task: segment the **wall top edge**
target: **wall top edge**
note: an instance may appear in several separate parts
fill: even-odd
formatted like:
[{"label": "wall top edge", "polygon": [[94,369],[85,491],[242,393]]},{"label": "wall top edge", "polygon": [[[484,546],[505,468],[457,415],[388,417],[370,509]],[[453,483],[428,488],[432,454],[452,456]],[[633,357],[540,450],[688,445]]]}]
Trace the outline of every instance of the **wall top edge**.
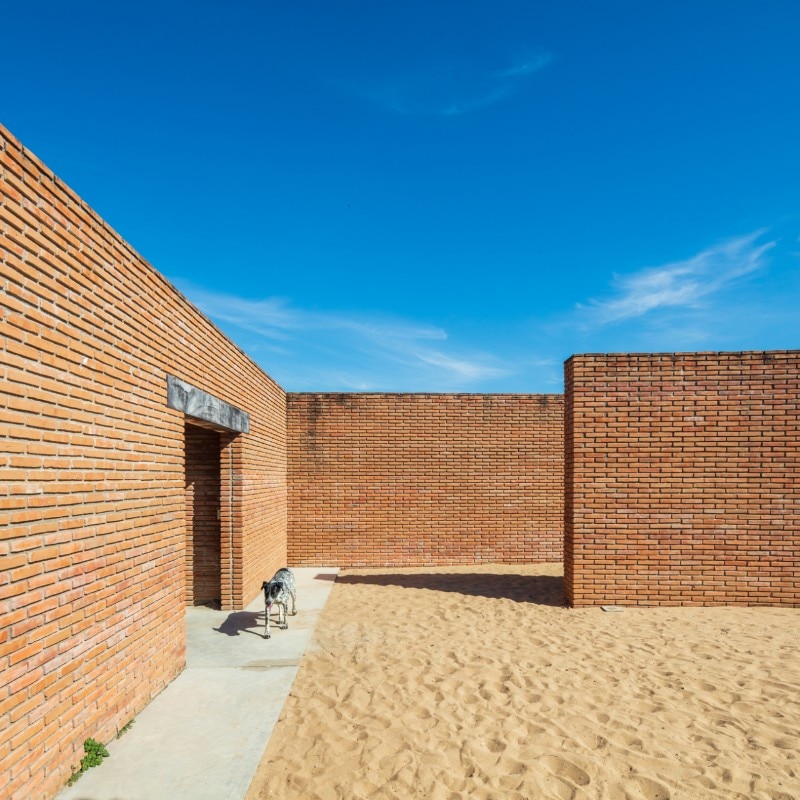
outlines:
[{"label": "wall top edge", "polygon": [[732,351],[718,350],[696,351],[671,351],[637,352],[585,353],[573,354],[564,362],[568,363],[576,359],[624,359],[633,358],[648,359],[671,358],[714,357],[766,357],[787,355],[792,356],[800,356],[800,349],[780,349],[776,350],[746,350]]},{"label": "wall top edge", "polygon": [[514,393],[470,392],[359,392],[315,391],[293,392],[286,391],[287,399],[295,397],[413,397],[417,398],[426,397],[464,397],[479,398],[483,397],[490,398],[563,398],[565,394],[560,392],[546,393],[526,393],[518,392]]}]

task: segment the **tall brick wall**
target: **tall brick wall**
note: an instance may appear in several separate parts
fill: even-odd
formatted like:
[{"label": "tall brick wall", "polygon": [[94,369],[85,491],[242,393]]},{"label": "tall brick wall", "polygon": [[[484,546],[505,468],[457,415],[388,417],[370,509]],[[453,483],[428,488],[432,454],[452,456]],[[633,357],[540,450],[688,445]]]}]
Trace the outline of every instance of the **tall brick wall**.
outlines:
[{"label": "tall brick wall", "polygon": [[448,565],[488,562],[517,563],[561,560],[563,529],[563,399],[560,395],[288,394],[287,399],[289,454],[289,560],[296,565],[382,566]]},{"label": "tall brick wall", "polygon": [[166,376],[170,373],[250,414],[250,434],[220,434],[221,599],[225,607],[240,607],[256,595],[262,577],[286,562],[286,394],[175,290],[51,172],[0,127],[0,630],[0,797],[27,800],[53,796],[82,756],[82,743],[88,736],[106,742],[176,675],[184,664],[185,509],[184,414],[166,407]]},{"label": "tall brick wall", "polygon": [[566,364],[566,473],[565,580],[569,600],[577,606],[603,603],[671,605],[764,604],[800,605],[800,351],[728,353],[687,353],[656,355],[574,355]]}]

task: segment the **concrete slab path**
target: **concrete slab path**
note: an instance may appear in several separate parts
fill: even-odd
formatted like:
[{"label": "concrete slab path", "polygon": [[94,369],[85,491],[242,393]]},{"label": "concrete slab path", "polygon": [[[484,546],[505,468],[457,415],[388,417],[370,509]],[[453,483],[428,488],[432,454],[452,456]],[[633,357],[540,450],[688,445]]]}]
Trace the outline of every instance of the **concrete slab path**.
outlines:
[{"label": "concrete slab path", "polygon": [[84,774],[75,784],[59,793],[58,800],[242,800],[247,792],[296,675],[297,668],[334,583],[338,570],[327,568],[294,568],[297,583],[298,615],[288,618],[289,629],[284,631],[271,624],[271,639],[263,640],[263,600],[260,595],[244,612],[217,611],[200,607],[187,609],[187,668],[137,716],[130,731],[106,746],[111,756]]}]

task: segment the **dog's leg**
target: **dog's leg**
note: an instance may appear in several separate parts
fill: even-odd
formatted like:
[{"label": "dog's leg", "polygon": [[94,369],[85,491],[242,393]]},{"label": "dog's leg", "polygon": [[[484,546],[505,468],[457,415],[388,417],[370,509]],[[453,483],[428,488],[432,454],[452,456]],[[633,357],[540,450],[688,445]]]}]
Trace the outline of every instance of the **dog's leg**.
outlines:
[{"label": "dog's leg", "polygon": [[292,604],[292,616],[296,615],[296,594],[294,590],[291,592]]},{"label": "dog's leg", "polygon": [[280,627],[284,630],[288,629],[287,614],[287,605],[289,605],[285,602],[280,605],[282,623]]},{"label": "dog's leg", "polygon": [[269,626],[269,611],[270,611],[269,607],[265,602],[265,621],[264,634],[263,639],[270,639]]}]

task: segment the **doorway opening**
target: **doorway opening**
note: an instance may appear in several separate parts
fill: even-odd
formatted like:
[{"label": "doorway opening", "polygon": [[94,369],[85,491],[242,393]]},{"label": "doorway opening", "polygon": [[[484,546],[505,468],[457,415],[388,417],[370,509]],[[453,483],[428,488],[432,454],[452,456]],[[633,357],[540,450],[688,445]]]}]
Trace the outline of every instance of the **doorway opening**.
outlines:
[{"label": "doorway opening", "polygon": [[185,428],[185,502],[186,524],[185,582],[186,590],[185,603],[190,606],[208,605],[219,609],[222,595],[221,564],[221,516],[220,509],[221,489],[220,454],[222,446],[220,432],[186,423]]}]

